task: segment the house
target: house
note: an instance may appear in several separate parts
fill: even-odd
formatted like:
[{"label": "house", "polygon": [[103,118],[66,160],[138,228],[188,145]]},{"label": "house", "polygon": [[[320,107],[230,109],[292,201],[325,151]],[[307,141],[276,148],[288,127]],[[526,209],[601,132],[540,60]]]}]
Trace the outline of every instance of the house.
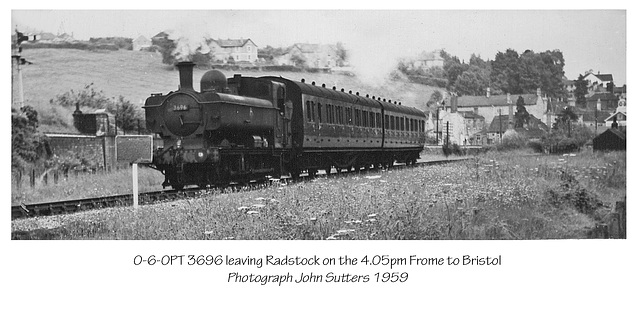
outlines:
[{"label": "house", "polygon": [[[487,91],[486,96],[453,96],[448,104],[445,104],[445,109],[457,111],[471,111],[485,118],[485,121],[493,121],[496,116],[508,114],[511,110],[511,114],[515,114],[517,100],[521,97],[523,98],[525,107],[529,114],[541,117],[546,121],[548,112],[547,103],[547,99],[543,98],[540,88],[536,94],[521,94],[491,95],[489,87]],[[453,109],[452,105],[456,107]]]},{"label": "house", "polygon": [[477,144],[484,144],[483,132],[486,127],[485,122],[485,118],[480,115],[470,111],[462,111],[458,112],[463,116],[467,138],[468,139],[467,143],[472,145]]},{"label": "house", "polygon": [[52,39],[52,42],[71,42],[75,41],[75,40],[72,35],[66,34],[68,33],[64,33],[60,35],[59,35]]},{"label": "house", "polygon": [[612,150],[626,150],[626,132],[617,128],[609,128],[604,132],[593,139],[593,149],[597,151]]},{"label": "house", "polygon": [[609,116],[605,119],[605,126],[609,128],[613,127],[614,123],[615,122],[618,127],[622,128],[626,128],[626,122],[627,118],[626,111],[626,101],[625,99],[621,99],[615,112]]},{"label": "house", "polygon": [[145,49],[150,48],[152,44],[152,40],[148,39],[142,35],[132,41],[132,50],[137,51],[139,51]]},{"label": "house", "polygon": [[599,71],[596,75],[592,72],[587,72],[583,78],[588,82],[588,88],[590,92],[594,92],[601,88],[606,88],[609,83],[614,84],[613,74],[600,74]]},{"label": "house", "polygon": [[440,111],[439,116],[440,120],[436,124],[437,129],[435,131],[438,135],[438,144],[444,144],[447,140],[452,144],[464,145],[469,144],[469,134],[465,126],[465,121],[463,115],[458,112],[454,112]]},{"label": "house", "polygon": [[586,107],[589,110],[593,110],[597,108],[599,110],[615,110],[618,105],[619,97],[611,93],[606,92],[604,93],[596,93],[589,96],[585,99],[587,100]]},{"label": "house", "polygon": [[219,39],[211,41],[210,46],[212,49],[212,54],[214,61],[225,63],[233,62],[234,63],[255,63],[258,59],[258,46],[250,39]]},{"label": "house", "polygon": [[497,144],[501,142],[502,137],[506,132],[509,128],[509,115],[499,115],[492,118],[491,123],[487,129],[485,135],[486,133],[486,144]]},{"label": "house", "polygon": [[52,41],[57,37],[52,33],[47,32],[43,32],[37,35],[37,40],[43,42],[48,42]]},{"label": "house", "polygon": [[440,68],[444,67],[444,58],[441,57],[441,50],[436,50],[429,52],[423,51],[419,56],[417,60],[413,63],[414,67],[418,68],[427,69],[436,67],[440,67]]},{"label": "house", "polygon": [[285,53],[274,58],[274,62],[279,65],[286,65],[310,68],[332,68],[337,66],[339,58],[337,48],[335,45],[310,44],[308,43],[297,43],[287,49]]}]

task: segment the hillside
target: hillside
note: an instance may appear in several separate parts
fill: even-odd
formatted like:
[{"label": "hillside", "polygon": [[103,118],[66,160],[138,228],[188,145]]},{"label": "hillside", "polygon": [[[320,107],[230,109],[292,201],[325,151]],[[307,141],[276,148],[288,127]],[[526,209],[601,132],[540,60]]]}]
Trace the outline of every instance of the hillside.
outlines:
[{"label": "hillside", "polygon": [[[72,109],[51,106],[49,100],[70,90],[80,90],[92,83],[95,90],[104,92],[106,96],[115,98],[121,95],[126,99],[141,106],[145,99],[152,93],[166,93],[178,87],[178,74],[172,67],[162,64],[161,55],[156,53],[120,50],[116,51],[91,51],[68,49],[29,49],[23,51],[23,56],[35,64],[23,66],[23,73],[25,104],[33,106],[39,112],[42,131],[75,131],[70,126],[51,125],[50,121],[63,120],[68,125],[72,125]],[[390,82],[381,86],[363,81],[357,77],[334,74],[318,73],[238,71],[237,73],[248,76],[263,76],[272,75],[285,77],[294,80],[305,78],[307,82],[316,81],[320,86],[323,82],[328,86],[335,86],[363,94],[369,94],[399,101],[408,106],[417,107],[423,106],[436,88],[407,82]],[[197,89],[200,78],[207,70],[201,69],[194,69],[194,83]],[[222,71],[229,77],[237,72]],[[14,92],[18,90],[14,84]]]}]

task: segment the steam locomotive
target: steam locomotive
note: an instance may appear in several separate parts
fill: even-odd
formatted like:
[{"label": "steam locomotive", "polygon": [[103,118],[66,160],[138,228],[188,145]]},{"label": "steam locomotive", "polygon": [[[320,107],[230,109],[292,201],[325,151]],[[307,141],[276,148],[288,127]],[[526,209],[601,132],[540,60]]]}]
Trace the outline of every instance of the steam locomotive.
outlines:
[{"label": "steam locomotive", "polygon": [[244,77],[237,74],[228,79],[218,70],[209,70],[201,78],[199,92],[193,89],[193,62],[179,62],[178,66],[180,81],[179,89],[165,94],[152,94],[144,104],[147,129],[160,137],[162,142],[155,147],[152,166],[166,175],[162,186],[180,189],[187,185],[226,185],[232,182],[242,182],[289,174],[294,178],[305,172],[315,176],[319,170],[358,171],[364,168],[392,166],[394,162],[415,163],[425,143],[425,116],[422,111],[377,98],[315,85],[278,77]]}]

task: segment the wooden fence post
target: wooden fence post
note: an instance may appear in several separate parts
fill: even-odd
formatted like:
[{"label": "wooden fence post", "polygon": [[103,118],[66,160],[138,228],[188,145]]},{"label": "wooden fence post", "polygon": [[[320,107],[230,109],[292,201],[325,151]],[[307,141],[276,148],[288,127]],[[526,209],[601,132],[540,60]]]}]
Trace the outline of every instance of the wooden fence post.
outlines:
[{"label": "wooden fence post", "polygon": [[620,201],[616,202],[616,208],[615,208],[618,219],[617,218],[618,224],[619,235],[615,238],[626,239],[626,200],[624,201]]},{"label": "wooden fence post", "polygon": [[30,181],[30,185],[31,187],[35,187],[35,169],[33,169],[31,170]]},{"label": "wooden fence post", "polygon": [[21,190],[22,185],[22,181],[23,173],[20,169],[17,174],[17,179],[16,183],[18,191],[19,190]]}]

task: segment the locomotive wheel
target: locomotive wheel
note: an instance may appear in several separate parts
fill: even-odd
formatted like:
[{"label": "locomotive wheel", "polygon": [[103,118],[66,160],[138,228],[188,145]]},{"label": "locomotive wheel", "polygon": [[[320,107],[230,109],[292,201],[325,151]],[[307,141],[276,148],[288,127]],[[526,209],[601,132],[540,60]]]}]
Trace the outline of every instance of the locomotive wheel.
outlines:
[{"label": "locomotive wheel", "polygon": [[326,175],[330,175],[331,171],[331,166],[328,167],[324,169],[326,173]]}]

